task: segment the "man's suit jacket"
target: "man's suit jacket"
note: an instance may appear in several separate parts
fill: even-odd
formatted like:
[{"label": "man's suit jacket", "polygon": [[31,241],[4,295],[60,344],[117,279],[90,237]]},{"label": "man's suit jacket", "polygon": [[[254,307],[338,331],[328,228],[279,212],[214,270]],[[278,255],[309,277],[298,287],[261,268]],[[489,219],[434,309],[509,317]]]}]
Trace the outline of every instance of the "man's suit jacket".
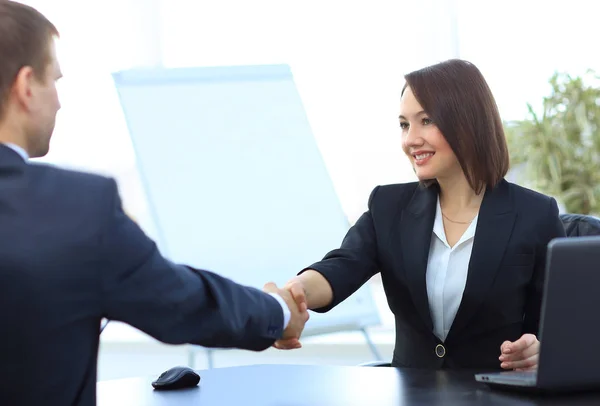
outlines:
[{"label": "man's suit jacket", "polygon": [[380,186],[374,189],[369,199],[368,209],[348,232],[340,247],[328,253],[323,260],[306,268],[321,272],[333,287],[334,301],[327,307],[314,310],[324,313],[345,299],[377,272],[381,272],[383,284],[389,306],[395,316],[396,328],[396,341],[392,365],[400,367],[499,369],[500,344],[506,340],[514,341],[524,333],[537,334],[540,315],[547,245],[551,239],[566,236],[558,215],[558,207],[554,199],[502,180],[495,188],[486,190],[480,210],[464,294],[457,314],[447,338],[443,343],[434,335],[426,284],[426,269],[435,215],[438,190],[436,186],[426,188],[416,183]]},{"label": "man's suit jacket", "polygon": [[209,347],[235,347],[251,350],[264,350],[282,335],[283,313],[276,299],[256,289],[240,286],[216,274],[171,263],[161,256],[156,246],[123,211],[115,181],[109,178],[60,169],[46,165],[27,163],[10,148],[0,145],[0,326],[0,405],[94,405],[100,321],[103,317],[127,323],[165,343],[191,343]]}]

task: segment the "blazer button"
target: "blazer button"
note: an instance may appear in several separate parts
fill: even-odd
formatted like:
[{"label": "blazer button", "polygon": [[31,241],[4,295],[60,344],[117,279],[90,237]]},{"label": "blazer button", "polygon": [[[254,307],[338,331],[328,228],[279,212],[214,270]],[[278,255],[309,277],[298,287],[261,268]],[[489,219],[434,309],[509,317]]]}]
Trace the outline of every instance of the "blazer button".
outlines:
[{"label": "blazer button", "polygon": [[445,356],[446,352],[446,350],[444,346],[440,344],[438,344],[435,348],[435,352],[437,356],[437,357],[442,358]]}]

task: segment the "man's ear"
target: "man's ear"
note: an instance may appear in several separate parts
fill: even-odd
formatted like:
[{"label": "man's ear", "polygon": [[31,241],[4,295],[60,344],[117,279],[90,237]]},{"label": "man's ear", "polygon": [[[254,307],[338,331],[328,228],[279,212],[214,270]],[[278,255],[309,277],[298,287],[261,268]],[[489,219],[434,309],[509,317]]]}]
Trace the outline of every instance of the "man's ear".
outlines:
[{"label": "man's ear", "polygon": [[29,66],[25,66],[19,70],[16,77],[12,87],[11,96],[18,104],[25,109],[29,110],[30,102],[33,96],[33,87],[35,79],[33,69]]}]

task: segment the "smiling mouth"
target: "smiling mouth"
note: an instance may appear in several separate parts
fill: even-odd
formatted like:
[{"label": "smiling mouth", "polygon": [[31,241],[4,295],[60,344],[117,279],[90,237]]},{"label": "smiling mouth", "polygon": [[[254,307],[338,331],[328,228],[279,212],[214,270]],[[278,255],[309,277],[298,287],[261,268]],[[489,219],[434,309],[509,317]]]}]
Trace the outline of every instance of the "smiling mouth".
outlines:
[{"label": "smiling mouth", "polygon": [[436,152],[425,152],[418,151],[418,152],[413,154],[414,164],[416,166],[422,166],[426,165],[431,158],[435,153]]},{"label": "smiling mouth", "polygon": [[413,154],[413,158],[418,161],[421,161],[426,159],[434,155],[434,152],[427,152],[425,153]]}]

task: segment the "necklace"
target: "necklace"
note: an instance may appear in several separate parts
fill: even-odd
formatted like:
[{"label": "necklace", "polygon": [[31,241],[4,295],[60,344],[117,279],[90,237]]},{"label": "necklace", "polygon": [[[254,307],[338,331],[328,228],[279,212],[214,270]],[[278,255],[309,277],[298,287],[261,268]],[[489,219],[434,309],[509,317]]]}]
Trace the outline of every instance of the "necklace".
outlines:
[{"label": "necklace", "polygon": [[456,221],[449,218],[442,212],[443,217],[447,219],[449,221],[453,223],[460,224],[471,224],[475,217],[469,221],[465,222]]}]

